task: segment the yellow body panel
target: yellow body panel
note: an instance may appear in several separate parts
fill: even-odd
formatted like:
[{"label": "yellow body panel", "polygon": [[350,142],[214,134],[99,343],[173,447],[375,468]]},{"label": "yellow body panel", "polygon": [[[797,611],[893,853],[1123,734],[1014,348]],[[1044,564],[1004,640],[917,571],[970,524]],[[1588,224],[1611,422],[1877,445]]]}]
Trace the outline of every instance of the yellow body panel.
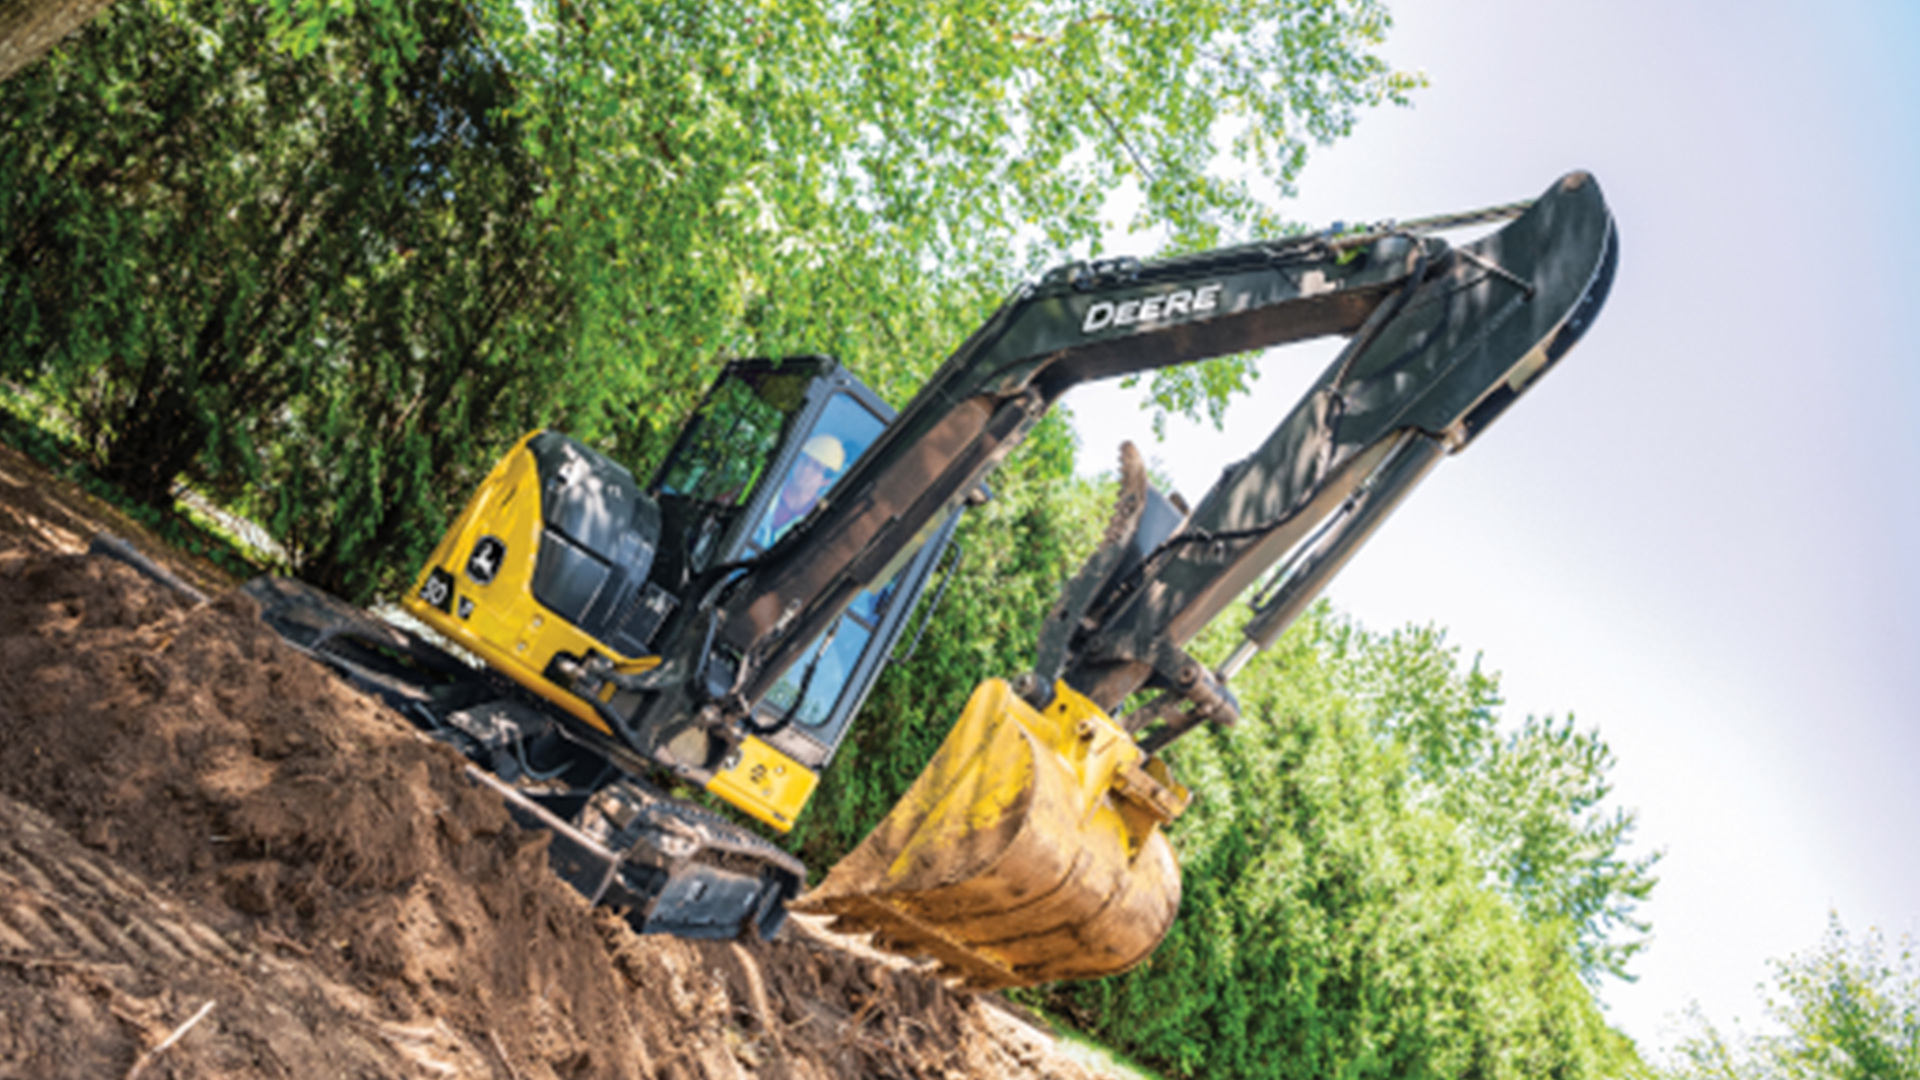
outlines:
[{"label": "yellow body panel", "polygon": [[758,738],[749,736],[740,743],[737,755],[707,785],[709,791],[782,833],[789,831],[817,785],[818,775]]},{"label": "yellow body panel", "polygon": [[1050,708],[1036,711],[999,679],[979,685],[953,731],[895,809],[822,883],[792,904],[796,910],[835,914],[840,928],[874,933],[887,948],[934,957],[965,984],[985,989],[1124,971],[1146,957],[1165,935],[1178,909],[1179,871],[1161,827],[1184,810],[1190,796],[1097,706],[1061,683]]},{"label": "yellow body panel", "polygon": [[[643,671],[659,662],[657,657],[625,657],[548,609],[534,597],[531,584],[543,522],[539,473],[533,453],[526,446],[538,431],[523,437],[493,468],[433,552],[401,605],[407,612],[539,696],[601,732],[615,734],[590,703],[545,676],[556,655],[580,659],[597,653],[627,673]],[[751,735],[706,787],[751,816],[783,832],[789,830],[817,785],[817,773]],[[489,535],[503,542],[506,554],[493,578],[482,585],[464,570],[477,541]],[[455,582],[445,610],[424,598],[435,569],[443,570]]]},{"label": "yellow body panel", "polygon": [[[447,638],[481,657],[487,664],[602,732],[610,729],[587,703],[547,680],[544,673],[556,654],[583,657],[594,651],[615,661],[634,659],[610,654],[604,645],[545,608],[532,596],[531,581],[543,521],[537,464],[526,444],[537,432],[524,437],[493,468],[432,553],[402,604],[405,610]],[[479,539],[491,535],[504,543],[507,556],[491,581],[482,585],[464,572],[465,561]],[[423,598],[434,569],[442,569],[454,579],[454,592],[445,611]],[[466,617],[459,616],[464,602],[472,605]]]}]

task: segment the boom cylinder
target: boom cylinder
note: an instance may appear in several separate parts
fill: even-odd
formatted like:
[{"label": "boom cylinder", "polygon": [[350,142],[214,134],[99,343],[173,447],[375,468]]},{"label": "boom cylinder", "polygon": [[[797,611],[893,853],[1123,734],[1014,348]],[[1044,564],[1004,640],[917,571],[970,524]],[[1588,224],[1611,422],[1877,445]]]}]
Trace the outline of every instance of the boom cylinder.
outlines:
[{"label": "boom cylinder", "polygon": [[1276,571],[1273,582],[1254,606],[1255,615],[1243,629],[1243,641],[1217,671],[1222,680],[1231,679],[1253,656],[1269,647],[1298,617],[1401,502],[1437,464],[1446,451],[1442,440],[1411,430],[1403,433],[1388,458],[1323,528],[1308,540]]}]

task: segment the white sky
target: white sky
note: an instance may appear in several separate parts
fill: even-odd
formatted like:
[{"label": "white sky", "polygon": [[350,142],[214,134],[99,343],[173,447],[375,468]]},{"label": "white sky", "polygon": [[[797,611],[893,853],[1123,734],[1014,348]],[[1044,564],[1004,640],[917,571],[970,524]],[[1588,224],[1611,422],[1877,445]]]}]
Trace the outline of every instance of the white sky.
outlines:
[{"label": "white sky", "polygon": [[[1465,454],[1447,461],[1328,590],[1333,601],[1375,629],[1432,622],[1502,675],[1511,715],[1572,712],[1615,748],[1616,803],[1639,811],[1638,849],[1666,851],[1649,916],[1656,941],[1636,963],[1638,982],[1604,987],[1610,1018],[1657,1060],[1693,1000],[1719,1025],[1760,1020],[1768,962],[1816,946],[1832,909],[1850,930],[1920,934],[1920,422],[1920,348],[1902,317],[1920,283],[1920,6],[1901,0],[1571,3],[1566,0],[1399,0],[1387,57],[1432,79],[1413,107],[1368,114],[1353,137],[1317,155],[1288,214],[1308,224],[1421,216],[1534,196],[1570,168],[1595,172],[1621,228],[1622,266],[1607,307],[1577,350]],[[1226,464],[1254,448],[1330,353],[1308,345],[1269,358],[1252,400],[1230,413],[1226,434],[1185,426],[1156,446],[1134,393],[1096,386],[1070,394],[1089,472],[1111,468],[1119,440],[1130,437],[1195,500]]]}]

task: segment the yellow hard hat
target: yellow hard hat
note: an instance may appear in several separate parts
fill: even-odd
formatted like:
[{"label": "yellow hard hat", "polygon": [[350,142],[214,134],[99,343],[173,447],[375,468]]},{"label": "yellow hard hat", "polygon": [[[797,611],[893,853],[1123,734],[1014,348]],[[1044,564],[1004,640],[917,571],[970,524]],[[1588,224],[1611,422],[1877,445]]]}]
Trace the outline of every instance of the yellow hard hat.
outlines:
[{"label": "yellow hard hat", "polygon": [[803,453],[814,460],[828,470],[837,473],[843,468],[846,458],[845,450],[840,440],[829,434],[815,434],[805,442],[802,448]]}]

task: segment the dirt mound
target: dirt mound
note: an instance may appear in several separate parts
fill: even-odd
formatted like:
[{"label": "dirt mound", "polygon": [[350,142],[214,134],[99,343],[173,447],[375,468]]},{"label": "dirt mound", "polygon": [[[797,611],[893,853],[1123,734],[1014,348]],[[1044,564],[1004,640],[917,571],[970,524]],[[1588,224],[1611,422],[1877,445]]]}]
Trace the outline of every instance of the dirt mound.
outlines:
[{"label": "dirt mound", "polygon": [[0,792],[38,808],[79,839],[203,908],[216,932],[291,945],[332,977],[378,997],[385,1019],[407,1023],[433,1018],[504,1043],[509,1056],[556,1063],[560,1075],[623,1074],[615,1061],[601,1062],[600,1031],[622,1027],[623,993],[593,918],[545,870],[544,837],[510,828],[504,811],[461,778],[457,758],[399,728],[374,705],[277,641],[238,592],[191,610],[129,569],[97,557],[33,555],[0,568],[0,713],[17,766],[0,774]]},{"label": "dirt mound", "polygon": [[[250,600],[232,591],[197,607],[110,559],[36,550],[14,529],[0,531],[0,722],[9,762],[0,779],[0,1077],[98,1076],[142,1064],[143,1075],[248,1076],[763,1077],[1087,1075],[985,998],[956,994],[910,970],[848,951],[802,927],[773,944],[692,943],[637,935],[609,913],[593,911],[546,869],[545,836],[515,828],[497,802],[462,778],[461,761],[285,645],[259,622]],[[198,1024],[162,1052],[151,1052],[208,1002]]]}]

